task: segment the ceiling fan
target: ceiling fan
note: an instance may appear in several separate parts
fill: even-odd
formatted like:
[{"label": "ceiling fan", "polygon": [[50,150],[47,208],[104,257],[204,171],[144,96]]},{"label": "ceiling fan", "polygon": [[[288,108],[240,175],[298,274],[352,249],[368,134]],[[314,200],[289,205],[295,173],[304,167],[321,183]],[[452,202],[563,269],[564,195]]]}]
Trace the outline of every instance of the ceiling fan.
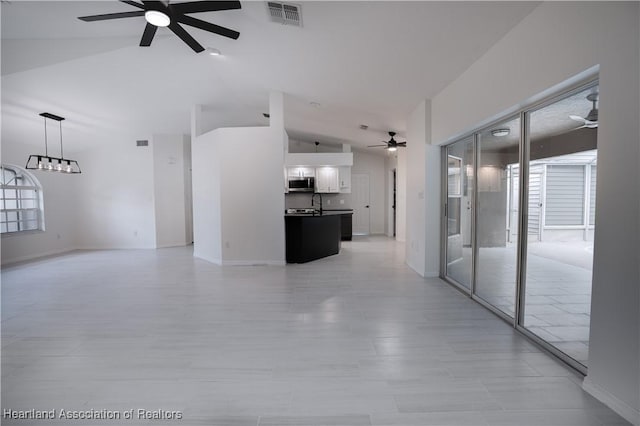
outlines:
[{"label": "ceiling fan", "polygon": [[396,132],[390,131],[388,133],[391,137],[389,141],[384,141],[383,140],[384,144],[375,145],[371,145],[367,147],[385,147],[388,151],[392,152],[397,150],[398,147],[406,147],[406,141],[404,142],[398,142],[393,138],[396,134]]},{"label": "ceiling fan", "polygon": [[142,0],[142,4],[132,0],[118,0],[141,10],[79,17],[78,19],[87,22],[144,16],[147,22],[139,46],[150,46],[158,27],[167,27],[197,53],[206,50],[179,24],[183,24],[233,39],[237,39],[241,33],[236,31],[207,22],[187,15],[193,13],[240,9],[241,5],[239,1],[197,1],[168,4],[170,2]]},{"label": "ceiling fan", "polygon": [[569,118],[576,121],[580,122],[584,124],[576,129],[585,128],[598,128],[598,110],[596,104],[598,97],[598,93],[592,93],[587,96],[587,100],[593,103],[592,108],[589,112],[586,117],[582,117],[574,115],[570,115]]}]

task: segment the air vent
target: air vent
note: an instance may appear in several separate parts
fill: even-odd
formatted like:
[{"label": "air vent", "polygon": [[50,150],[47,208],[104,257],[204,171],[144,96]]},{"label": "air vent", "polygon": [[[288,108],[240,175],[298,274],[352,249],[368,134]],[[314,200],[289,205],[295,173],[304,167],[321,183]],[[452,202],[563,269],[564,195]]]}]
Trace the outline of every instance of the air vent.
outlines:
[{"label": "air vent", "polygon": [[144,147],[148,146],[148,140],[137,140],[136,143],[137,146],[140,147]]},{"label": "air vent", "polygon": [[298,4],[276,2],[267,2],[267,5],[271,21],[283,24],[302,27],[301,6]]}]

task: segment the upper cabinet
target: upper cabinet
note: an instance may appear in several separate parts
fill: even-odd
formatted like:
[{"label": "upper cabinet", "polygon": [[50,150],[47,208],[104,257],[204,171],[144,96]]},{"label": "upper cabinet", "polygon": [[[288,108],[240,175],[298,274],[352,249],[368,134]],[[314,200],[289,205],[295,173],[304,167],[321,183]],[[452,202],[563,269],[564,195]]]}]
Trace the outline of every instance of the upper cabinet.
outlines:
[{"label": "upper cabinet", "polygon": [[298,166],[299,167],[287,167],[287,177],[292,178],[296,178],[315,177],[315,168]]},{"label": "upper cabinet", "polygon": [[353,164],[353,153],[347,152],[345,153],[287,153],[285,159],[286,175],[287,179],[296,178],[315,177],[315,191],[319,193],[351,193],[351,167]]},{"label": "upper cabinet", "polygon": [[341,166],[343,167],[339,167],[339,193],[351,193],[351,167],[345,166]]},{"label": "upper cabinet", "polygon": [[316,192],[321,193],[336,193],[340,192],[339,172],[337,167],[321,167],[316,170]]}]

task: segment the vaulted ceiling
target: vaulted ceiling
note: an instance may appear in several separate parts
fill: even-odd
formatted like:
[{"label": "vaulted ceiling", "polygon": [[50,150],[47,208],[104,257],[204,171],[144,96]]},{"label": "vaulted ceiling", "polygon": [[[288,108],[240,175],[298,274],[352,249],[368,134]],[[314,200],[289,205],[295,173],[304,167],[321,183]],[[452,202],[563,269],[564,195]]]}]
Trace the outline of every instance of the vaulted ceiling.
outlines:
[{"label": "vaulted ceiling", "polygon": [[[286,127],[297,138],[348,142],[360,147],[381,142],[389,129],[404,133],[407,116],[421,100],[431,98],[457,77],[538,5],[535,2],[301,2],[303,27],[287,26],[270,22],[265,2],[243,2],[240,10],[200,13],[196,17],[241,32],[236,41],[188,27],[188,31],[204,46],[219,49],[223,55],[218,57],[195,53],[166,28],[160,28],[150,48],[138,46],[146,20],[142,17],[88,23],[78,20],[77,16],[135,10],[132,6],[117,1],[13,1],[2,4],[2,93],[3,137],[25,137],[26,128],[33,128],[37,143],[41,143],[42,122],[37,113],[47,111],[67,117],[67,141],[76,149],[85,149],[98,142],[85,136],[98,132],[116,132],[141,138],[154,133],[189,133],[191,105],[203,104],[208,127],[268,124],[262,113],[268,111],[268,92],[274,90],[286,92]],[[368,124],[370,130],[359,130],[359,124]]]}]

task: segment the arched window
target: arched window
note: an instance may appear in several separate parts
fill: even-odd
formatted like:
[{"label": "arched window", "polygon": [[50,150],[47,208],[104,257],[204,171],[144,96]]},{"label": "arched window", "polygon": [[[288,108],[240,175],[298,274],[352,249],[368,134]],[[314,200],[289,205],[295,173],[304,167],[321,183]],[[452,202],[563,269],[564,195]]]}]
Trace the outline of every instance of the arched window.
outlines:
[{"label": "arched window", "polygon": [[44,219],[42,205],[42,192],[40,184],[34,176],[25,170],[16,166],[4,164],[0,166],[1,189],[0,220],[0,229],[2,234],[5,234],[37,230],[43,230]]}]

